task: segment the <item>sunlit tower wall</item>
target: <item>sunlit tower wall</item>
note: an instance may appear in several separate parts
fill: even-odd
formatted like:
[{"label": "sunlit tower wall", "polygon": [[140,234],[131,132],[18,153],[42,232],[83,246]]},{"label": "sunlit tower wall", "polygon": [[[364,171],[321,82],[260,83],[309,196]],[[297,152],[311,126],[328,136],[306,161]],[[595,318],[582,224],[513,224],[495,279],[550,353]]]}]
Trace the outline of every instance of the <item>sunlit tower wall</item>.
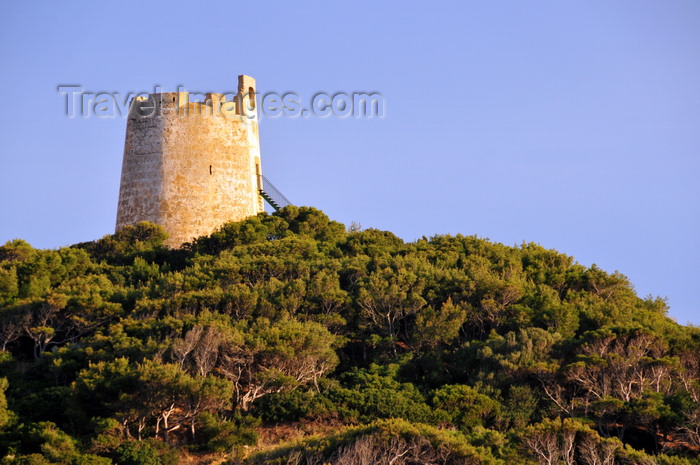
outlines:
[{"label": "sunlit tower wall", "polygon": [[226,222],[243,220],[264,210],[263,199],[259,194],[262,175],[260,157],[255,79],[248,76],[239,76],[237,93],[230,101],[223,94],[207,93],[204,102],[190,102],[188,93],[160,93],[133,99],[130,105],[127,124],[116,225],[117,232],[125,226],[147,221],[161,225],[169,235],[165,245],[176,247],[199,236],[209,234]]}]

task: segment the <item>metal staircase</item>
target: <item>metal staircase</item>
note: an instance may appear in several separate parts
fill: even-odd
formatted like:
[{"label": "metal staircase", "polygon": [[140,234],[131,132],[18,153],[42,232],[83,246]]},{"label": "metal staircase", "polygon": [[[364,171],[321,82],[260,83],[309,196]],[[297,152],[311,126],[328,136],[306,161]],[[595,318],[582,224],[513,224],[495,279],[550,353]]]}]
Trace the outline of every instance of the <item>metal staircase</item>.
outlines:
[{"label": "metal staircase", "polygon": [[290,201],[266,178],[262,174],[258,174],[258,185],[259,193],[274,210],[277,211],[287,206],[292,205]]}]

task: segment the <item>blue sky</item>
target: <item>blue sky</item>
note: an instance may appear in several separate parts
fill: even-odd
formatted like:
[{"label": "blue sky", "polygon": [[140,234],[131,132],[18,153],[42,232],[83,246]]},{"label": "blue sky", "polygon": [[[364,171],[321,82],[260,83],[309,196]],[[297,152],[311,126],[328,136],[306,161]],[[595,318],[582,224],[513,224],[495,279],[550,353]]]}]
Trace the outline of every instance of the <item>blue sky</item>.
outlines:
[{"label": "blue sky", "polygon": [[256,77],[259,92],[295,92],[306,105],[317,92],[380,92],[385,102],[384,118],[264,118],[259,124],[264,172],[295,204],[316,206],[338,221],[393,231],[406,240],[446,233],[474,234],[510,245],[532,242],[572,255],[581,263],[627,274],[639,294],[668,297],[671,315],[681,323],[699,324],[700,234],[700,3],[696,1],[623,1],[295,2],[172,1],[4,2],[0,8],[0,82],[4,98],[0,119],[0,242],[21,237],[36,247],[55,248],[113,233],[126,122],[124,118],[67,118],[59,84],[80,84],[86,91],[127,92],[150,91],[158,84],[165,90],[234,91],[238,73]]}]

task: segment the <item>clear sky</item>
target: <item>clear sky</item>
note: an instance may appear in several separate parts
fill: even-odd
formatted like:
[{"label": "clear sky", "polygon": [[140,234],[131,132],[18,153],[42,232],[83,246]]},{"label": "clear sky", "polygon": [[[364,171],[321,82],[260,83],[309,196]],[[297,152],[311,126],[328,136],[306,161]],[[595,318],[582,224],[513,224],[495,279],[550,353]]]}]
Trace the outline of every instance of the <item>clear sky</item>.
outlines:
[{"label": "clear sky", "polygon": [[78,84],[86,91],[120,93],[186,88],[191,91],[235,91],[237,74],[255,76],[260,94],[294,92],[306,106],[316,93],[379,92],[385,103],[383,118],[327,117],[262,117],[260,133],[264,173],[296,204],[316,206],[337,221],[390,230],[406,240],[446,233],[473,234],[510,245],[532,242],[572,255],[581,263],[628,275],[639,295],[667,296],[671,315],[681,323],[700,324],[700,181],[700,1],[666,0],[383,2],[126,1],[5,1],[0,5],[0,83],[4,97],[0,114],[0,243],[22,237],[36,247],[53,248],[98,238],[114,231],[126,118],[67,117],[59,85]]}]

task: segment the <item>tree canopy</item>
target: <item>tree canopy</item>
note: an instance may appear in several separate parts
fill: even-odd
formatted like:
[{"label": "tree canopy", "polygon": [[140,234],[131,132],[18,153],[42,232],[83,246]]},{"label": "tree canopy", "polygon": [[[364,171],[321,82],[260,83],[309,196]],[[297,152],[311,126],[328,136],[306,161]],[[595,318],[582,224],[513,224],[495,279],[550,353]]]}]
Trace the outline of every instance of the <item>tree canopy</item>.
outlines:
[{"label": "tree canopy", "polygon": [[[182,453],[205,459],[213,454],[232,463],[253,463],[636,464],[700,464],[700,329],[675,324],[663,299],[637,296],[626,276],[580,265],[571,257],[530,242],[511,247],[474,236],[437,235],[406,243],[390,232],[346,227],[310,207],[288,207],[273,215],[263,214],[225,226],[178,249],[164,248],[165,232],[157,225],[141,223],[95,241],[54,250],[40,250],[19,239],[0,246],[0,455],[3,464],[175,464]],[[284,426],[287,436],[274,436]]]}]

